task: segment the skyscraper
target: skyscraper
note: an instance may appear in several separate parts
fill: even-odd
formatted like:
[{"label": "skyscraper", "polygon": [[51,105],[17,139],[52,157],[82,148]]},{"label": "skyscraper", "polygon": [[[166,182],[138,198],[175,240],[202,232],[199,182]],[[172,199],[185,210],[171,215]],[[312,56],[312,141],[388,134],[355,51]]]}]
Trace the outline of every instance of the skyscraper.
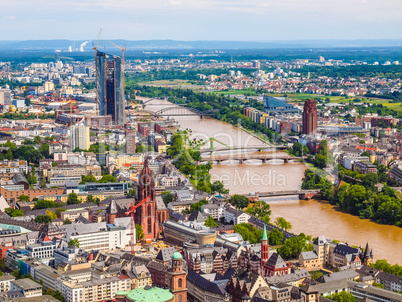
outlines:
[{"label": "skyscraper", "polygon": [[317,130],[317,109],[316,104],[314,99],[309,99],[311,100],[307,100],[304,104],[303,117],[303,128],[302,133],[307,135],[311,134],[315,134]]},{"label": "skyscraper", "polygon": [[70,127],[71,136],[71,140],[70,142],[72,151],[76,149],[77,147],[80,149],[84,150],[88,150],[90,146],[90,136],[89,127],[85,126],[85,124],[81,123],[77,124]]},{"label": "skyscraper", "polygon": [[123,80],[122,59],[117,56],[109,55],[103,52],[97,51],[96,56],[97,89],[98,93],[99,114],[102,116],[111,115],[113,123],[116,124],[121,125],[125,123],[125,106]]}]

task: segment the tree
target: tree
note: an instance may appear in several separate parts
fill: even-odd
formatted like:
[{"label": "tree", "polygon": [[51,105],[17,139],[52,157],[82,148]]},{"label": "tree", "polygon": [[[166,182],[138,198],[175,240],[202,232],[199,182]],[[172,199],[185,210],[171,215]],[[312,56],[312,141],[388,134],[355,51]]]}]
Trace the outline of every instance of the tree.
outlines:
[{"label": "tree", "polygon": [[65,220],[63,222],[64,225],[71,224],[72,224],[72,222],[69,218],[65,218]]},{"label": "tree", "polygon": [[36,145],[40,143],[41,141],[41,137],[39,136],[35,136],[34,138],[34,142]]},{"label": "tree", "polygon": [[61,302],[64,302],[64,298],[62,294],[59,290],[55,290],[57,291],[54,291],[53,297]]},{"label": "tree", "polygon": [[296,237],[292,237],[286,240],[284,246],[278,249],[278,253],[286,260],[292,259],[296,259],[302,251],[311,251],[313,248],[312,244],[309,244],[308,241],[309,238],[307,237],[302,233],[300,235]]},{"label": "tree", "polygon": [[44,144],[42,144],[39,148],[39,152],[44,156],[42,157],[49,158],[50,156],[49,145],[46,143]]},{"label": "tree", "polygon": [[67,202],[68,205],[73,204],[78,204],[82,202],[78,199],[78,197],[76,193],[75,193],[70,193],[68,197]]},{"label": "tree", "polygon": [[25,105],[26,107],[30,107],[31,105],[31,99],[28,97],[26,97],[25,100]]},{"label": "tree", "polygon": [[77,238],[75,238],[68,241],[68,246],[78,248],[80,247],[80,244]]},{"label": "tree", "polygon": [[24,216],[24,211],[20,209],[5,208],[5,213],[12,217],[19,217]]},{"label": "tree", "polygon": [[56,209],[55,213],[58,219],[59,218],[61,217],[61,213],[67,210],[63,208],[59,208],[57,209]]},{"label": "tree", "polygon": [[46,215],[50,217],[52,219],[56,219],[58,218],[56,213],[54,213],[50,210],[46,210]]},{"label": "tree", "polygon": [[364,177],[363,181],[363,185],[367,188],[371,188],[378,183],[379,179],[377,174],[375,173],[369,173]]},{"label": "tree", "polygon": [[95,176],[91,175],[86,175],[88,176],[82,176],[82,183],[91,182],[97,182],[97,178],[96,180]]},{"label": "tree", "polygon": [[276,217],[275,224],[276,226],[286,231],[291,229],[292,227],[291,223],[287,221],[282,217],[278,217],[277,219]]},{"label": "tree", "polygon": [[95,197],[94,199],[93,195],[89,194],[86,199],[86,203],[95,203]]},{"label": "tree", "polygon": [[110,182],[115,183],[117,182],[117,178],[112,175],[106,174],[104,175],[103,175],[101,179],[100,178],[99,183],[106,183]]},{"label": "tree", "polygon": [[26,195],[20,195],[19,197],[18,195],[18,200],[22,202],[30,202],[30,197]]},{"label": "tree", "polygon": [[144,237],[144,233],[141,225],[139,224],[135,224],[136,238],[137,242],[143,239]]},{"label": "tree", "polygon": [[345,291],[340,291],[342,292],[331,294],[333,295],[329,296],[329,299],[338,302],[357,302],[357,299],[351,294]]},{"label": "tree", "polygon": [[231,202],[233,206],[240,209],[247,208],[250,203],[250,199],[245,196],[236,194],[231,197]]},{"label": "tree", "polygon": [[36,201],[33,209],[36,210],[41,209],[45,209],[58,207],[62,206],[62,204],[54,202],[55,201],[47,200],[40,200]]},{"label": "tree", "polygon": [[52,222],[52,218],[47,215],[39,215],[35,217],[35,222],[38,223],[42,224],[43,223],[50,223]]},{"label": "tree", "polygon": [[166,191],[161,193],[162,198],[166,206],[171,202],[174,200],[174,196],[176,196],[168,191]]},{"label": "tree", "polygon": [[214,227],[218,226],[218,223],[210,216],[209,215],[204,224],[204,225],[208,227]]},{"label": "tree", "polygon": [[283,242],[284,237],[282,232],[277,229],[274,229],[268,233],[268,238],[269,244],[273,246],[277,245],[281,245]]},{"label": "tree", "polygon": [[201,206],[206,204],[209,202],[205,200],[200,200],[199,202],[195,203],[190,206],[190,212],[195,211],[201,211]]},{"label": "tree", "polygon": [[255,201],[252,207],[249,207],[244,211],[251,215],[256,217],[261,220],[262,220],[267,223],[270,223],[270,218],[271,212],[269,204],[261,200],[256,200],[258,201]]},{"label": "tree", "polygon": [[263,230],[259,230],[255,227],[252,227],[250,224],[246,223],[241,223],[243,224],[238,224],[234,226],[234,230],[235,232],[240,234],[242,237],[244,241],[248,241],[252,244],[261,242]]},{"label": "tree", "polygon": [[374,282],[372,285],[372,286],[384,289],[384,284],[380,283],[378,283]]},{"label": "tree", "polygon": [[221,181],[214,181],[216,182],[212,183],[211,188],[212,193],[219,192],[217,193],[223,194],[227,194],[229,193],[229,189],[225,189],[224,187],[224,183]]},{"label": "tree", "polygon": [[146,151],[145,146],[141,144],[141,145],[136,146],[136,148],[135,152],[138,153],[145,153]]}]

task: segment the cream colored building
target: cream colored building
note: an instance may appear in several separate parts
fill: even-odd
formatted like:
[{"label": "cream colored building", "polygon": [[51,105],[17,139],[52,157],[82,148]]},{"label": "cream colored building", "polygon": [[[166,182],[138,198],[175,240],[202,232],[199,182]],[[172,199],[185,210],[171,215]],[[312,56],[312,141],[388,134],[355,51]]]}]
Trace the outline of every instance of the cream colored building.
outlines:
[{"label": "cream colored building", "polygon": [[54,83],[49,81],[46,81],[44,84],[44,91],[46,92],[53,91],[54,89]]},{"label": "cream colored building", "polygon": [[84,150],[88,150],[90,146],[90,134],[89,127],[85,126],[84,124],[80,123],[81,124],[73,125],[70,127],[71,139],[71,150],[75,150],[77,148]]}]

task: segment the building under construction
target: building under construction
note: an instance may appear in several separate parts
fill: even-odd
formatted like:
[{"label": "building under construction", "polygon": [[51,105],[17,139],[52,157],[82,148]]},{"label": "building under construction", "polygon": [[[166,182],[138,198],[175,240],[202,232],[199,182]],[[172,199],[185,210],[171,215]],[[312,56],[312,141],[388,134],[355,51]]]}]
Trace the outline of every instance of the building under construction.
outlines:
[{"label": "building under construction", "polygon": [[113,123],[117,125],[123,125],[125,122],[125,113],[124,84],[123,75],[122,60],[120,57],[97,51],[96,55],[97,89],[98,95],[99,115],[104,116],[111,115]]}]

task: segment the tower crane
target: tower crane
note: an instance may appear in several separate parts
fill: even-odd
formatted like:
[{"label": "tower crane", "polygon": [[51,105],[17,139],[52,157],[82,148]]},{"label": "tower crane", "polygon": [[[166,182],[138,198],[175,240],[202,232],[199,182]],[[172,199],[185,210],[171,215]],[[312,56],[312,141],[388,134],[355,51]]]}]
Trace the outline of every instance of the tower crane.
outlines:
[{"label": "tower crane", "polygon": [[137,208],[145,202],[150,199],[151,196],[149,196],[147,197],[134,206],[133,203],[131,203],[130,210],[126,212],[125,213],[126,216],[131,215],[131,254],[133,255],[135,254],[134,247],[134,232],[135,226],[134,217],[135,209]]},{"label": "tower crane", "polygon": [[[122,52],[122,67],[123,75],[122,73],[123,83],[123,102],[125,102],[125,66],[124,53],[126,49],[126,44],[122,47],[119,46],[113,42],[109,40],[108,42],[120,49]],[[125,123],[125,114],[123,114],[123,123]],[[125,104],[124,103],[123,108],[125,108]]]},{"label": "tower crane", "polygon": [[98,84],[98,71],[97,54],[97,50],[100,37],[102,31],[102,27],[99,32],[98,37],[96,44],[92,49],[94,49],[95,53],[95,63],[96,85],[96,89],[97,105],[97,109],[96,109],[98,116],[99,114],[99,105]]}]

